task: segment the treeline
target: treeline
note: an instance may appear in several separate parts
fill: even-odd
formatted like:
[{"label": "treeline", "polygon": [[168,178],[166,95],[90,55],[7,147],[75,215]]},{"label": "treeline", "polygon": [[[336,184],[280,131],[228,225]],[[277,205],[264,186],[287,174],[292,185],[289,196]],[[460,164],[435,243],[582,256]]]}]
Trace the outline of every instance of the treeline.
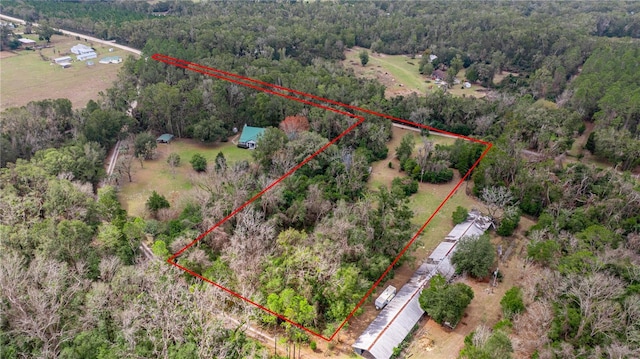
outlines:
[{"label": "treeline", "polygon": [[[537,96],[552,98],[560,94],[570,76],[575,73],[593,47],[590,37],[603,35],[636,36],[638,29],[632,23],[640,12],[636,3],[619,2],[614,5],[585,3],[568,6],[561,3],[492,3],[491,7],[475,2],[451,4],[439,2],[419,3],[410,2],[394,3],[383,2],[355,3],[228,3],[208,2],[195,4],[188,2],[160,3],[152,5],[142,2],[60,2],[14,1],[3,3],[2,11],[34,21],[46,19],[51,25],[89,33],[142,48],[149,39],[171,39],[181,46],[197,42],[201,52],[208,52],[207,57],[226,52],[237,57],[247,56],[274,59],[293,57],[308,65],[316,58],[343,59],[343,48],[357,46],[369,48],[373,51],[391,54],[418,54],[426,50],[439,56],[434,65],[449,65],[456,55],[463,57],[465,68],[475,63],[475,68],[490,74],[507,70],[529,74]],[[581,19],[579,27],[562,20],[576,17]],[[167,16],[148,18],[156,10],[166,12]],[[314,31],[308,31],[304,24],[314,23]]]},{"label": "treeline", "polygon": [[[170,41],[164,47],[144,49],[147,56],[156,51],[193,61],[219,57],[225,53],[238,59],[244,57],[274,60],[294,58],[303,65],[308,65],[318,58],[333,60],[344,59],[343,50],[355,46],[369,47],[372,51],[390,54],[434,54],[439,57],[432,64],[434,68],[451,66],[454,59],[459,58],[472,76],[487,86],[492,86],[493,75],[507,71],[519,72],[521,77],[509,77],[499,87],[518,93],[524,88],[537,98],[555,99],[563,93],[568,82],[596,46],[595,36],[625,36],[638,37],[638,26],[634,26],[640,10],[635,2],[565,4],[549,2],[531,4],[494,2],[489,6],[474,2],[450,4],[439,2],[418,3],[412,2],[324,3],[280,3],[161,2],[153,5],[142,2],[51,2],[16,0],[4,2],[0,9],[5,13],[34,21],[43,21],[52,26],[78,31],[142,48],[151,40]],[[310,31],[303,25],[313,22],[315,31]],[[579,18],[580,22],[565,22],[565,18]]]},{"label": "treeline", "polygon": [[595,123],[595,130],[590,134],[586,148],[594,154],[620,166],[624,170],[631,170],[640,164],[640,90],[637,85],[640,80],[640,51],[638,46],[629,46],[623,42],[615,42],[599,47],[588,59],[585,63],[581,74],[571,86],[573,93],[572,104],[584,118],[592,119]]},{"label": "treeline", "polygon": [[[18,108],[9,108],[2,113],[3,119],[0,129],[0,166],[4,167],[21,159],[29,160],[33,157],[53,156],[57,158],[55,166],[60,173],[67,173],[77,180],[97,185],[104,175],[102,164],[107,150],[119,140],[129,135],[128,128],[133,126],[132,120],[120,111],[100,109],[98,104],[91,100],[84,109],[74,111],[68,99],[31,101],[25,106]],[[77,157],[72,153],[84,153],[84,158]],[[51,151],[58,149],[59,155],[50,155]],[[87,164],[81,164],[76,161],[83,161]]]}]

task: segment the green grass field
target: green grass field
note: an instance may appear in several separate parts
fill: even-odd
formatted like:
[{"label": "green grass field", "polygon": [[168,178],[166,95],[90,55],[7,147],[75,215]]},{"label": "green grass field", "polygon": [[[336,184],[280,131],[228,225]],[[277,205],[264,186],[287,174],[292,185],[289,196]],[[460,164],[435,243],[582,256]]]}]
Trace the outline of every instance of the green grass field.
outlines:
[{"label": "green grass field", "polygon": [[[0,72],[2,96],[0,98],[0,111],[9,107],[17,107],[25,105],[30,101],[54,98],[68,98],[72,103],[74,108],[84,107],[90,99],[97,99],[100,91],[104,91],[112,85],[122,64],[99,64],[98,61],[104,56],[119,56],[124,59],[132,54],[114,47],[111,53],[107,45],[95,44],[82,40],[78,40],[74,37],[54,35],[51,40],[52,47],[43,49],[39,51],[29,50],[18,50],[13,53],[4,52],[0,62]],[[89,60],[94,62],[94,66],[88,66],[86,62],[76,61],[72,62],[70,68],[64,69],[60,66],[52,63],[51,59],[64,56],[71,56],[75,61],[75,55],[69,54],[70,48],[78,43],[82,43],[95,48],[99,58]],[[36,35],[25,35],[25,37],[38,40]],[[37,43],[44,44],[44,40]]]},{"label": "green grass field", "polygon": [[[228,163],[244,160],[252,160],[251,151],[239,148],[231,142],[216,144],[205,144],[194,140],[176,139],[171,144],[158,144],[156,159],[143,162],[145,167],[141,168],[139,162],[134,163],[133,183],[125,182],[121,187],[119,193],[119,199],[125,209],[133,216],[146,216],[145,202],[154,190],[168,198],[172,206],[179,205],[186,192],[193,188],[192,176],[196,174],[189,162],[193,155],[197,153],[203,155],[207,160],[209,168],[212,168],[216,157],[219,152],[223,153]],[[177,153],[181,159],[180,165],[172,171],[166,161],[170,153]]]},{"label": "green grass field", "polygon": [[[415,92],[421,95],[435,91],[439,87],[426,76],[420,75],[419,70],[420,57],[412,59],[406,55],[393,55],[369,53],[369,61],[367,65],[363,67],[360,62],[359,53],[363,50],[369,50],[357,47],[345,51],[346,60],[342,61],[345,67],[353,69],[356,75],[368,78],[375,78],[387,87],[386,96],[404,95]],[[486,94],[483,87],[477,84],[472,84],[471,88],[465,88],[460,84],[449,87],[447,91],[455,96],[470,96],[478,98],[483,98]],[[456,77],[462,81],[464,80],[466,70],[462,69]],[[506,73],[500,76],[504,77]]]},{"label": "green grass field", "polygon": [[412,59],[405,55],[369,54],[369,63],[363,68],[360,63],[359,54],[363,49],[356,47],[345,52],[346,60],[342,62],[347,68],[352,68],[357,75],[369,78],[376,78],[387,87],[389,94],[400,93],[416,92],[423,95],[429,88],[429,84],[425,82],[427,78],[419,74],[418,70],[420,58]]},{"label": "green grass field", "polygon": [[427,90],[427,84],[423,76],[418,73],[418,64],[421,59],[411,59],[403,55],[385,55],[383,57],[372,55],[370,58],[370,65],[380,65],[395,77],[397,81],[405,85],[407,88],[416,90],[423,93]]},{"label": "green grass field", "polygon": [[192,140],[178,140],[166,145],[170,152],[174,152],[180,155],[183,163],[188,163],[194,154],[198,153],[205,157],[209,163],[213,163],[219,151],[222,152],[228,162],[233,162],[252,159],[250,150],[240,148],[231,142],[227,142],[219,144],[202,144]]},{"label": "green grass field", "polygon": [[[480,206],[479,202],[465,194],[466,183],[463,183],[460,187],[433,218],[420,237],[420,241],[416,245],[416,251],[413,255],[418,259],[425,258],[432,249],[439,244],[452,227],[451,215],[458,205],[469,209]],[[460,178],[457,174],[451,182],[443,184],[436,184],[420,183],[418,193],[412,195],[408,201],[408,206],[414,213],[412,223],[418,228],[424,224],[458,183]],[[371,191],[377,191],[381,184],[389,187],[393,178],[406,175],[398,171],[399,163],[396,159],[391,158],[395,153],[395,148],[399,146],[403,136],[410,134],[414,135],[416,146],[415,153],[422,144],[420,133],[414,131],[393,127],[393,137],[387,144],[389,151],[389,158],[372,164],[372,175],[367,186]],[[432,135],[427,138],[436,144],[451,145],[457,139],[440,136]],[[388,162],[393,163],[393,168],[389,168]]]}]

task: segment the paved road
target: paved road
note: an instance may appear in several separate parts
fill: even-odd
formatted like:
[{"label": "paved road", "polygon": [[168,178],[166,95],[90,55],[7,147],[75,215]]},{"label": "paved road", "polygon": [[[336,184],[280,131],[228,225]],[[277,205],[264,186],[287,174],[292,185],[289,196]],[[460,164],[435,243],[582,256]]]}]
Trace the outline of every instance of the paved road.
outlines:
[{"label": "paved road", "polygon": [[[107,45],[112,47],[119,48],[124,50],[138,55],[142,55],[142,51],[128,46],[118,44],[113,41],[109,41],[100,39],[90,36],[61,29],[57,29],[62,33],[66,35],[75,36],[85,39],[89,41],[95,42]],[[24,20],[2,14],[0,14],[0,18],[14,22],[23,24],[27,22]],[[37,26],[39,25],[33,22],[32,26]]]}]

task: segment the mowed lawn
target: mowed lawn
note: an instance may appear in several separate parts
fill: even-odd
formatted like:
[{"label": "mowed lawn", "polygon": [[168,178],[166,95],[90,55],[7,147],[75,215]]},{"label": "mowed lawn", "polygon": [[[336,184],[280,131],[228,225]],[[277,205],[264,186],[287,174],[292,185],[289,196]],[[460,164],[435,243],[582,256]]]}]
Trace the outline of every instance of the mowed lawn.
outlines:
[{"label": "mowed lawn", "polygon": [[[211,144],[205,144],[191,139],[178,139],[168,144],[158,144],[156,159],[145,161],[142,169],[137,159],[133,166],[133,182],[128,183],[126,177],[119,191],[119,200],[130,215],[146,217],[145,203],[154,190],[168,199],[172,206],[179,206],[186,192],[193,188],[192,178],[196,173],[189,162],[194,154],[200,154],[206,158],[210,169],[212,166],[219,151],[223,153],[228,163],[244,160],[252,160],[251,151],[239,148],[231,142]],[[181,165],[172,170],[166,161],[169,153],[177,153],[181,159]]]},{"label": "mowed lawn", "polygon": [[[418,70],[420,59],[416,58],[412,59],[406,55],[390,55],[373,53],[366,49],[355,47],[345,52],[346,60],[342,63],[348,68],[353,68],[356,74],[364,77],[377,79],[386,86],[390,94],[415,92],[419,94],[425,94],[429,87],[426,77],[420,74]],[[363,49],[369,52],[369,61],[367,65],[362,67],[359,56],[359,54]]]},{"label": "mowed lawn", "polygon": [[[67,98],[71,101],[74,108],[83,108],[90,99],[97,99],[100,92],[112,87],[122,64],[100,64],[99,60],[104,57],[111,56],[119,56],[124,60],[132,54],[123,50],[115,48],[109,53],[109,46],[78,40],[74,37],[69,36],[53,35],[50,42],[53,47],[40,50],[19,50],[0,57],[0,80],[2,96],[0,96],[0,111],[10,107],[17,107],[25,105],[31,101],[55,98]],[[76,55],[70,53],[70,48],[79,43],[93,47],[99,56],[95,59],[90,59],[95,64],[89,67],[86,62],[75,60]],[[65,69],[58,65],[52,63],[51,59],[63,56],[71,56],[73,60],[70,67]],[[37,35],[23,35],[36,41],[40,44],[45,43],[37,40]]]},{"label": "mowed lawn", "polygon": [[[372,163],[372,175],[368,184],[368,188],[375,191],[381,185],[385,185],[389,188],[394,177],[401,177],[405,175],[398,170],[400,165],[398,160],[395,157],[395,150],[400,144],[403,137],[407,134],[412,134],[415,143],[414,154],[418,152],[419,148],[423,146],[422,138],[419,132],[392,126],[392,138],[387,144],[389,151],[386,159]],[[454,138],[447,137],[430,134],[427,139],[435,144],[450,145],[456,142]],[[389,162],[392,163],[393,169],[389,168]]]},{"label": "mowed lawn", "polygon": [[[345,67],[353,69],[357,76],[376,79],[387,88],[384,96],[389,97],[409,94],[414,92],[420,95],[425,95],[434,91],[439,88],[430,78],[419,73],[420,58],[416,57],[412,59],[407,55],[392,55],[372,53],[367,49],[355,47],[344,52],[346,59],[342,62]],[[474,83],[470,88],[466,88],[461,84],[451,86],[446,92],[459,97],[467,97],[484,98],[488,89]],[[369,51],[369,62],[363,68],[359,55],[362,50]],[[514,73],[503,72],[502,74],[495,74],[494,83],[498,83],[509,74],[518,75]],[[466,71],[464,67],[456,76],[461,82],[465,80]]]}]

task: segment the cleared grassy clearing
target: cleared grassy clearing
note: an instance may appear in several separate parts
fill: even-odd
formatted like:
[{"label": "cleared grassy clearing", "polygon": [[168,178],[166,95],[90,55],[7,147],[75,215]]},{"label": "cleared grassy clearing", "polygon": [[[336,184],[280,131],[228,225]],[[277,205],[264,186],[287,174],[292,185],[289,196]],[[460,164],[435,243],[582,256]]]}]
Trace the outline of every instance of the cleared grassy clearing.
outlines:
[{"label": "cleared grassy clearing", "polygon": [[[395,127],[392,128],[392,138],[387,144],[389,153],[386,159],[372,163],[372,175],[368,185],[368,189],[376,191],[380,185],[391,186],[391,181],[396,177],[403,177],[405,174],[399,171],[400,166],[399,162],[395,157],[395,150],[400,144],[403,137],[407,134],[413,135],[416,146],[413,153],[416,153],[423,143],[421,135],[416,131]],[[426,139],[436,144],[446,145],[450,145],[454,143],[456,139],[431,134]],[[389,168],[389,162],[392,163],[393,168]]]},{"label": "cleared grassy clearing", "polygon": [[[109,52],[110,46],[78,40],[70,36],[53,35],[50,42],[53,47],[40,50],[17,50],[14,56],[0,58],[0,74],[2,95],[0,99],[0,111],[10,107],[17,107],[25,105],[30,101],[54,98],[67,98],[71,101],[74,108],[84,107],[90,99],[96,99],[99,93],[110,87],[117,78],[117,73],[123,64],[100,64],[99,59],[108,56],[118,56],[124,59],[131,54],[123,50],[116,48]],[[85,44],[94,48],[99,56],[95,59],[87,60],[93,62],[94,66],[87,66],[87,62],[75,61],[75,55],[69,53],[71,47],[79,43]],[[63,56],[71,56],[74,60],[70,68],[64,69],[59,65],[51,63],[51,59]],[[25,35],[25,37],[37,40],[37,35]],[[45,43],[39,40],[39,44]]]},{"label": "cleared grassy clearing", "polygon": [[405,95],[414,92],[420,94],[426,93],[428,89],[427,78],[418,72],[419,58],[413,59],[405,55],[390,55],[374,53],[369,52],[369,63],[364,67],[360,64],[359,52],[366,49],[355,47],[345,51],[346,60],[343,61],[343,65],[347,68],[352,68],[356,75],[368,78],[375,78],[386,86],[387,89],[385,95],[388,97],[398,95]]},{"label": "cleared grassy clearing", "polygon": [[[144,161],[144,167],[141,168],[139,162],[133,164],[133,183],[125,182],[121,187],[119,193],[119,200],[130,215],[143,217],[147,215],[145,207],[146,201],[154,190],[160,194],[166,196],[172,206],[179,205],[181,200],[184,196],[185,192],[193,188],[192,178],[196,173],[189,162],[192,156],[197,153],[205,157],[211,169],[219,151],[223,153],[228,163],[244,160],[251,160],[251,151],[239,148],[231,142],[212,144],[204,144],[197,141],[186,139],[178,139],[169,144],[159,144],[157,150],[157,157],[153,160]],[[177,153],[181,159],[181,163],[173,172],[166,162],[169,153]]]},{"label": "cleared grassy clearing", "polygon": [[[365,48],[356,47],[345,50],[345,59],[342,63],[345,68],[351,68],[357,76],[367,78],[376,79],[386,87],[385,96],[390,97],[415,93],[422,95],[435,91],[439,87],[430,78],[419,73],[420,58],[411,59],[408,55],[392,55],[373,53],[369,52],[369,63],[363,67],[359,58],[359,53]],[[450,86],[447,92],[455,96],[481,98],[485,97],[488,89],[473,83],[470,88],[464,88],[462,84]],[[509,75],[518,76],[518,73],[503,72],[494,76],[494,83],[499,83]],[[460,81],[465,81],[466,69],[463,68],[456,76]]]}]

